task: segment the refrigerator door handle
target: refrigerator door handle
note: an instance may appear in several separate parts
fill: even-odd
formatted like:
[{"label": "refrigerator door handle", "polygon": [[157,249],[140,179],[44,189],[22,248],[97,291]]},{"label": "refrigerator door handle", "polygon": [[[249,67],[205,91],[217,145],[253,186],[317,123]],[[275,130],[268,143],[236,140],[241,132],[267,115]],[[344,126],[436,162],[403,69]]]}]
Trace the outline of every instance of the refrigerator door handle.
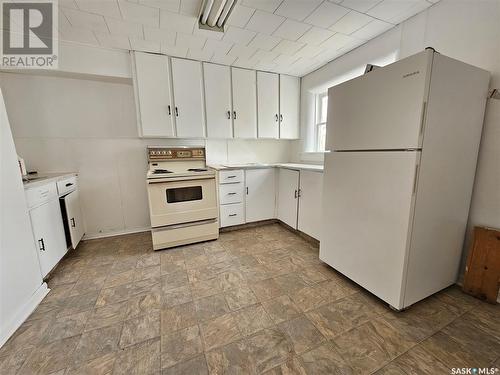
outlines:
[{"label": "refrigerator door handle", "polygon": [[414,195],[416,194],[417,186],[418,173],[419,169],[419,164],[417,164],[415,168],[414,182],[413,186],[413,190],[412,195]]},{"label": "refrigerator door handle", "polygon": [[420,130],[419,134],[422,135],[424,126],[425,118],[427,107],[427,102],[424,101],[422,107],[421,119]]}]

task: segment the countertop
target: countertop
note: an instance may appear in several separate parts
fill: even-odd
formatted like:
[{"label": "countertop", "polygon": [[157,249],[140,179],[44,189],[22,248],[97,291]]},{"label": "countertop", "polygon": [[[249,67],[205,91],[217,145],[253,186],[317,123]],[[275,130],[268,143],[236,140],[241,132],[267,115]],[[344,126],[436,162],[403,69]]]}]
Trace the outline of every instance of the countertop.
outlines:
[{"label": "countertop", "polygon": [[24,188],[26,189],[42,185],[51,182],[56,182],[63,179],[73,176],[77,176],[77,172],[62,172],[60,173],[40,173],[29,175],[27,176],[27,180],[23,180]]},{"label": "countertop", "polygon": [[246,169],[271,168],[271,167],[286,168],[290,169],[307,170],[323,172],[323,165],[310,164],[296,163],[273,163],[269,164],[263,163],[240,163],[242,164],[234,163],[229,163],[227,164],[207,164],[207,166],[216,170],[223,170]]}]

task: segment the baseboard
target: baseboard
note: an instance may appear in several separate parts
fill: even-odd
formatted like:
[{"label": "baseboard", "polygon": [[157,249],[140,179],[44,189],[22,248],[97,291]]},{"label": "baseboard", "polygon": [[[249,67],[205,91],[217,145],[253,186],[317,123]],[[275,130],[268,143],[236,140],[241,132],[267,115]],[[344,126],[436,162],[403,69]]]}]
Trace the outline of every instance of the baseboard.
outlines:
[{"label": "baseboard", "polygon": [[36,308],[43,299],[49,292],[50,290],[45,282],[40,286],[26,303],[26,304],[19,309],[17,313],[13,318],[10,323],[7,324],[3,332],[0,333],[0,349],[7,341],[22,324],[30,315]]},{"label": "baseboard", "polygon": [[129,234],[144,232],[152,230],[151,229],[151,227],[144,227],[140,228],[137,228],[118,231],[108,232],[104,233],[86,234],[83,238],[83,240],[97,239],[102,238],[111,237]]}]

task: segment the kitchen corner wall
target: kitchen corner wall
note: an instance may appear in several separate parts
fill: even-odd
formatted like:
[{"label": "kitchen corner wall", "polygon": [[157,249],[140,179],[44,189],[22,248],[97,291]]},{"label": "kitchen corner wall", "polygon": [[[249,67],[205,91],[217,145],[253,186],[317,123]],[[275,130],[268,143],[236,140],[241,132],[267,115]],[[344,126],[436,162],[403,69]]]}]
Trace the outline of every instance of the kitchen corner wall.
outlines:
[{"label": "kitchen corner wall", "polygon": [[[146,145],[194,145],[205,144],[205,140],[159,139],[138,139],[135,105],[132,85],[130,79],[112,80],[75,78],[45,75],[1,73],[0,78],[17,151],[26,161],[28,169],[43,172],[59,172],[74,171],[79,173],[79,179],[83,212],[86,223],[86,238],[148,229],[150,225],[145,176],[147,166]],[[212,162],[285,162],[290,160],[290,141],[274,140],[206,140],[207,159]]]}]

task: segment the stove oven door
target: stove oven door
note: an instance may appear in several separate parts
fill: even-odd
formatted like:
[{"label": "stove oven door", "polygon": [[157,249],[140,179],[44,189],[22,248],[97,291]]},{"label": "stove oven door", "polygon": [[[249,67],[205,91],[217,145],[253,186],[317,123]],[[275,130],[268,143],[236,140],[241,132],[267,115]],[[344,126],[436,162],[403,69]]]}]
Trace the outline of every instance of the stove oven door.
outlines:
[{"label": "stove oven door", "polygon": [[218,214],[216,186],[215,178],[213,176],[205,177],[178,180],[174,179],[168,179],[148,180],[148,192],[151,222],[152,227],[156,227],[193,222],[197,221],[217,218]]}]

